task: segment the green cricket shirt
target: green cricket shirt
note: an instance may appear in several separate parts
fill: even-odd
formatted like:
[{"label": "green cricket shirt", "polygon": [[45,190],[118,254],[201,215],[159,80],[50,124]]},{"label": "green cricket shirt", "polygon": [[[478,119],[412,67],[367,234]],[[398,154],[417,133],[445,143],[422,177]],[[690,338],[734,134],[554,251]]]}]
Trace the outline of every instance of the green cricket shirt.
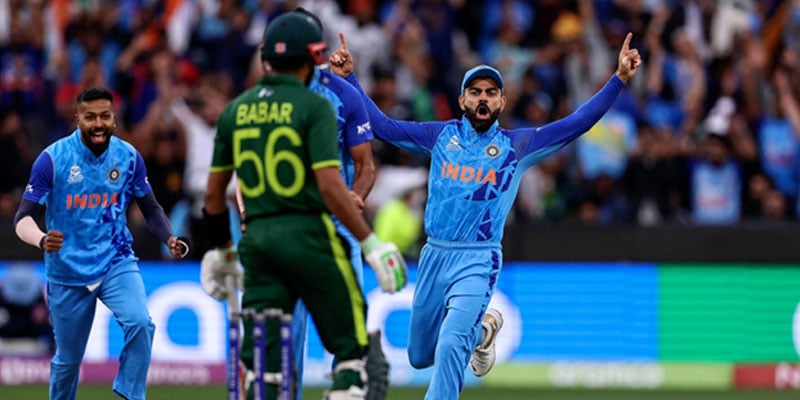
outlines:
[{"label": "green cricket shirt", "polygon": [[339,167],[336,117],[329,102],[311,91],[296,77],[288,75],[265,76],[255,85],[230,102],[218,119],[211,172],[235,169],[243,196],[248,220],[260,217],[283,214],[329,212],[322,199],[313,173],[314,169],[333,166]]}]

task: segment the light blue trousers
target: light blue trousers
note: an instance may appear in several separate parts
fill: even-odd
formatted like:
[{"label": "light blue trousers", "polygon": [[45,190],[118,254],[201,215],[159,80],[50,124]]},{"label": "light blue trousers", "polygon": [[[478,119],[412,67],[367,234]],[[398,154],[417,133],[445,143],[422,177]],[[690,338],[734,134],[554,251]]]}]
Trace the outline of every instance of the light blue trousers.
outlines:
[{"label": "light blue trousers", "polygon": [[57,351],[51,361],[49,397],[52,400],[72,400],[76,398],[80,365],[84,355],[95,314],[97,300],[101,300],[112,313],[124,332],[124,342],[119,359],[119,369],[113,384],[113,390],[116,394],[129,400],[144,400],[146,393],[146,379],[151,357],[151,349],[155,326],[152,322],[146,304],[146,294],[140,271],[128,271],[107,276],[98,288],[91,292],[85,286],[66,286],[48,282],[48,302],[54,330]]},{"label": "light blue trousers", "polygon": [[410,319],[408,353],[409,361],[412,367],[419,369],[433,366],[432,378],[425,396],[425,400],[457,400],[464,383],[464,376],[471,354],[481,339],[482,331],[481,322],[495,289],[502,263],[502,252],[499,244],[446,242],[429,238],[421,253]]}]

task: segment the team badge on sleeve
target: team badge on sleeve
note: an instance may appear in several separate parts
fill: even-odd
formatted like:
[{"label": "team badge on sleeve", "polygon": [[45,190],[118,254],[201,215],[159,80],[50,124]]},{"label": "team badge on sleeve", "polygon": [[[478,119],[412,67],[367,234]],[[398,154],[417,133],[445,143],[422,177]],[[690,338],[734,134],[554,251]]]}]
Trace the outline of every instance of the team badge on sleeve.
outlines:
[{"label": "team badge on sleeve", "polygon": [[110,171],[109,170],[108,177],[111,182],[115,182],[119,180],[120,176],[120,172],[118,168],[114,167]]}]

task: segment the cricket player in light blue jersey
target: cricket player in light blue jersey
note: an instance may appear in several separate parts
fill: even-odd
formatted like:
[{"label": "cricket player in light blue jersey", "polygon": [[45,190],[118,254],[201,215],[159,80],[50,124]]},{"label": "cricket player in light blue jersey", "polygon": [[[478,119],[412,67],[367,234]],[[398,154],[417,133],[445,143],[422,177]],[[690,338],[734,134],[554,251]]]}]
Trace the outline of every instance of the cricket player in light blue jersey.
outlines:
[{"label": "cricket player in light blue jersey", "polygon": [[[337,121],[337,128],[342,177],[350,192],[351,198],[361,211],[365,205],[364,200],[369,193],[374,183],[375,175],[371,144],[373,136],[368,117],[359,93],[347,82],[329,71],[316,67],[309,85],[309,89],[327,99],[332,105]],[[298,302],[294,312],[293,342],[295,349],[298,371],[298,388],[302,385],[303,363],[307,330],[307,321],[309,313],[302,302]],[[344,226],[339,220],[333,217],[338,234],[345,238],[349,246],[349,257],[359,284],[363,289],[363,264],[359,242]],[[302,391],[298,390],[298,399],[301,399]]]},{"label": "cricket player in light blue jersey", "polygon": [[421,253],[410,321],[408,351],[409,363],[415,368],[434,367],[425,400],[456,400],[462,388],[467,364],[476,376],[484,376],[495,363],[495,339],[503,321],[499,310],[488,308],[502,265],[501,242],[506,219],[517,193],[521,177],[526,169],[562,148],[588,130],[603,116],[642,63],[638,50],[629,48],[632,36],[629,32],[620,50],[616,72],[601,90],[569,116],[541,127],[510,130],[500,128],[497,120],[506,105],[502,75],[495,69],[482,64],[465,73],[458,102],[464,114],[460,120],[420,123],[394,120],[385,116],[363,91],[352,73],[353,67],[344,36],[340,35],[343,47],[330,56],[331,69],[361,91],[375,135],[379,139],[406,150],[430,156],[431,162],[424,225],[428,239]]},{"label": "cricket player in light blue jersey", "polygon": [[[48,300],[56,344],[56,351],[51,363],[49,399],[76,399],[79,370],[93,322],[97,300],[102,301],[111,311],[124,332],[124,342],[119,359],[119,369],[113,384],[113,393],[130,400],[145,399],[147,371],[150,363],[152,342],[155,329],[147,308],[145,290],[132,246],[132,236],[127,227],[126,213],[129,203],[135,198],[151,232],[165,243],[174,257],[183,258],[189,251],[188,241],[173,236],[167,217],[152,193],[142,156],[133,146],[112,135],[116,126],[112,94],[106,89],[93,87],[85,90],[77,97],[76,131],[50,145],[34,161],[30,178],[15,218],[15,232],[24,242],[43,249],[46,269]],[[44,209],[47,232],[43,232],[34,220]]]}]

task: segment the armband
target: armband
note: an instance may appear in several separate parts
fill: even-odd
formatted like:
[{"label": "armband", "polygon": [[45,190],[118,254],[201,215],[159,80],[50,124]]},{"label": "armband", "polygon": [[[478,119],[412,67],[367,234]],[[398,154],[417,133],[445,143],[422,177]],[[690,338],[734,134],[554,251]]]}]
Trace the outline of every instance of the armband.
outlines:
[{"label": "armband", "polygon": [[47,237],[46,233],[45,235],[42,236],[38,244],[40,249],[44,249],[45,242]]},{"label": "armband", "polygon": [[219,247],[229,242],[232,238],[230,230],[230,216],[228,211],[226,208],[221,214],[209,214],[204,207],[203,212],[209,244],[213,247]]}]

